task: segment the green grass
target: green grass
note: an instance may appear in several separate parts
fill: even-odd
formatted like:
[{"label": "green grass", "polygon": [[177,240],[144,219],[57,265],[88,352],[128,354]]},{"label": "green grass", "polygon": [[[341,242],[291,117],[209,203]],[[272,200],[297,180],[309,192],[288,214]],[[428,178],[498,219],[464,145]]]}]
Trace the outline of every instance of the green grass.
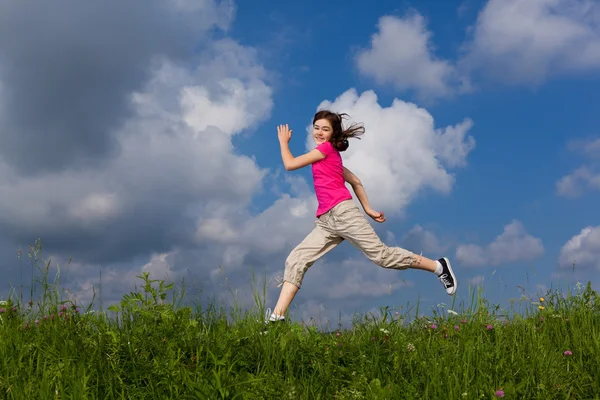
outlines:
[{"label": "green grass", "polygon": [[48,283],[48,264],[40,269],[40,280],[32,285],[31,300],[22,301],[14,294],[0,306],[0,394],[7,399],[376,399],[491,399],[502,389],[505,399],[600,399],[600,302],[589,284],[573,293],[548,292],[539,307],[529,299],[520,299],[526,306],[524,311],[510,313],[489,306],[481,294],[474,294],[472,305],[454,314],[443,307],[434,311],[432,317],[416,318],[419,312],[397,312],[384,308],[378,316],[357,316],[350,329],[326,332],[294,322],[279,326],[261,336],[263,312],[260,299],[252,310],[228,309],[213,306],[191,308],[181,303],[182,291],[162,281],[152,281],[148,275],[140,275],[142,286],[103,312],[84,309],[62,298],[58,282]]}]

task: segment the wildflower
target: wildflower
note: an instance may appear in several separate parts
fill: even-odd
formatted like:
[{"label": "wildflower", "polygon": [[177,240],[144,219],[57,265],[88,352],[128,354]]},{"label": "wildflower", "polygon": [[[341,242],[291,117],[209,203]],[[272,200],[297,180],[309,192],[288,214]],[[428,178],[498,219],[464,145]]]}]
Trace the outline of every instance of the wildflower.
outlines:
[{"label": "wildflower", "polygon": [[389,331],[382,328],[379,330],[385,334],[389,334]]},{"label": "wildflower", "polygon": [[544,302],[545,301],[544,297],[540,297],[540,302]]},{"label": "wildflower", "polygon": [[456,311],[448,309],[448,311],[447,309],[448,313],[455,315],[459,315],[458,314]]},{"label": "wildflower", "polygon": [[67,309],[66,305],[63,304],[61,308],[62,311],[68,310]]},{"label": "wildflower", "polygon": [[541,305],[537,307],[541,310],[544,310],[545,308],[545,307]]},{"label": "wildflower", "polygon": [[566,356],[571,356],[573,354],[572,351],[568,350],[567,350],[562,353]]},{"label": "wildflower", "polygon": [[458,325],[455,325],[454,328],[457,332],[460,328]]},{"label": "wildflower", "polygon": [[500,390],[498,390],[495,392],[495,396],[499,398],[505,397],[504,396],[504,391]]},{"label": "wildflower", "polygon": [[0,308],[0,313],[5,313],[6,311],[6,309],[4,308]]},{"label": "wildflower", "polygon": [[7,305],[7,301],[0,301],[0,306],[6,306]]},{"label": "wildflower", "polygon": [[338,331],[338,333],[337,331],[335,336],[338,337],[342,334]]},{"label": "wildflower", "polygon": [[467,322],[467,320],[466,319],[462,319],[461,322],[462,324],[466,324]]},{"label": "wildflower", "polygon": [[35,322],[36,325],[39,325],[39,320],[36,319]]},{"label": "wildflower", "polygon": [[415,346],[411,343],[408,343],[407,346],[407,351],[410,352],[414,351],[416,350]]},{"label": "wildflower", "polygon": [[437,329],[437,325],[436,324],[432,324],[431,327],[431,329]]},{"label": "wildflower", "polygon": [[17,308],[15,307],[13,307],[12,310],[12,312],[17,312]]},{"label": "wildflower", "polygon": [[43,316],[43,320],[45,321],[49,318],[47,316]]},{"label": "wildflower", "polygon": [[487,326],[487,330],[492,330],[493,328],[494,327],[490,324],[488,325]]}]

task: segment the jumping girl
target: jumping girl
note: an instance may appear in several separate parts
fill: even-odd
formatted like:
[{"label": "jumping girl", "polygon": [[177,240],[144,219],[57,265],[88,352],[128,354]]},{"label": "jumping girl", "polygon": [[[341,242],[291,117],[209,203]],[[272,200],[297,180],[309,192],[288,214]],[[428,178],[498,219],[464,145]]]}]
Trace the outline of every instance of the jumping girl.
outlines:
[{"label": "jumping girl", "polygon": [[287,124],[278,126],[278,135],[284,167],[289,171],[311,165],[315,192],[318,202],[315,227],[298,246],[293,249],[286,260],[283,286],[277,303],[267,322],[284,321],[287,310],[300,287],[306,272],[316,261],[345,240],[361,250],[368,259],[380,267],[401,270],[411,268],[429,271],[437,275],[449,295],[454,295],[457,288],[457,281],[448,258],[443,257],[436,261],[397,247],[387,247],[380,239],[353,199],[345,183],[351,186],[367,215],[377,222],[382,223],[386,220],[383,212],[378,212],[371,208],[365,190],[357,176],[344,167],[340,153],[349,147],[348,139],[356,137],[364,133],[364,127],[355,124],[344,130],[342,126],[342,118],[349,116],[344,113],[340,114],[327,110],[321,110],[313,117],[313,138],[317,148],[298,157],[292,156],[289,147],[292,132]]}]

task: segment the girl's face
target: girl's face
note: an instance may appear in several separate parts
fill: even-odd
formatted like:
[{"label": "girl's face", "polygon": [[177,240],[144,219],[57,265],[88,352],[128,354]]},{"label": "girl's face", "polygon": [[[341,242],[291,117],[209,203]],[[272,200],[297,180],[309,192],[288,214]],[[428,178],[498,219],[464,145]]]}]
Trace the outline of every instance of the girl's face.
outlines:
[{"label": "girl's face", "polygon": [[330,123],[327,119],[320,119],[315,122],[313,126],[313,137],[317,146],[324,142],[329,141],[332,135],[333,131],[332,127]]}]

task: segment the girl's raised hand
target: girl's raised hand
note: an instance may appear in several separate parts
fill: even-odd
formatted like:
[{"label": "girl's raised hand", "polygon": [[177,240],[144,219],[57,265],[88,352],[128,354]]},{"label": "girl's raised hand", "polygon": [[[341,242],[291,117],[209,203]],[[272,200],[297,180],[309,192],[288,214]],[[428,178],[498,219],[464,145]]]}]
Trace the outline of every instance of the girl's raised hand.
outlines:
[{"label": "girl's raised hand", "polygon": [[289,129],[288,124],[284,125],[279,125],[277,129],[279,141],[283,143],[287,143],[289,142],[291,138],[292,130]]},{"label": "girl's raised hand", "polygon": [[366,210],[367,216],[368,214],[371,218],[380,223],[383,223],[386,219],[383,212],[378,212],[372,209],[368,209],[370,210]]}]

